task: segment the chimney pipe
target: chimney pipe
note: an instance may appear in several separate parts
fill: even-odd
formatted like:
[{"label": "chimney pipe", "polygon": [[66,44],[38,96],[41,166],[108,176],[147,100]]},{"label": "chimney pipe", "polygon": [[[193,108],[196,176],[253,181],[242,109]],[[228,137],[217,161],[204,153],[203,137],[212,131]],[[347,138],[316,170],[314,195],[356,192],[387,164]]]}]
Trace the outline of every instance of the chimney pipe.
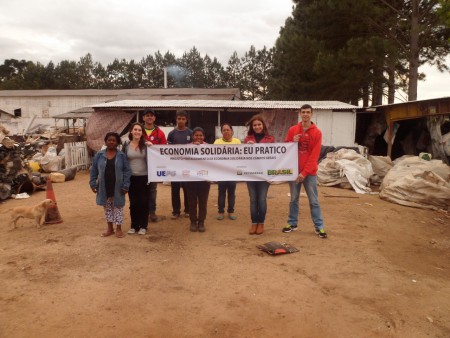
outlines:
[{"label": "chimney pipe", "polygon": [[167,88],[167,69],[168,68],[164,67],[164,88]]}]

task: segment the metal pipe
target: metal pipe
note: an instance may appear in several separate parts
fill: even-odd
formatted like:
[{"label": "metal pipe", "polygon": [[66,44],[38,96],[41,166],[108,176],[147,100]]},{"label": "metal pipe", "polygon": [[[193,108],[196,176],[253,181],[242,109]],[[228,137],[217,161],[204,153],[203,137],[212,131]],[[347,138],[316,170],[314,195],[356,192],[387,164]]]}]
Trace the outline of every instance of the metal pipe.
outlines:
[{"label": "metal pipe", "polygon": [[163,68],[164,72],[164,88],[168,88],[167,85],[167,68],[165,67]]}]

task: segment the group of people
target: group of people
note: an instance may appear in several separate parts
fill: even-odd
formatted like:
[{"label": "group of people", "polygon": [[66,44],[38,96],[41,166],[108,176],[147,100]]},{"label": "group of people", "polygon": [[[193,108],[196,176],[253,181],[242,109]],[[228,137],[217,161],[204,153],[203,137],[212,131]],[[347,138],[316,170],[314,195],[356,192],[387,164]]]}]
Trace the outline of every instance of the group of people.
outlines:
[{"label": "group of people", "polygon": [[[205,131],[198,126],[192,130],[188,128],[188,115],[186,111],[177,111],[176,116],[177,125],[168,135],[166,140],[164,132],[155,124],[156,113],[149,109],[143,112],[143,124],[136,122],[131,125],[127,140],[120,151],[121,139],[117,133],[110,132],[105,135],[105,148],[96,153],[91,169],[89,185],[96,196],[96,204],[103,206],[108,229],[101,235],[105,237],[113,235],[120,238],[124,236],[122,226],[124,221],[123,208],[126,202],[125,196],[128,192],[131,224],[128,234],[146,235],[148,222],[157,222],[163,218],[156,215],[157,182],[148,183],[147,154],[147,147],[157,144],[194,144],[200,146],[205,143]],[[315,228],[315,233],[321,238],[327,238],[317,192],[317,170],[322,138],[321,132],[312,121],[313,110],[310,105],[303,105],[299,112],[300,122],[289,129],[285,142],[298,142],[298,154],[299,174],[295,181],[289,181],[291,199],[289,205],[289,213],[287,224],[281,231],[288,233],[298,229],[299,199],[301,187],[303,184],[309,200],[311,215]],[[181,217],[181,190],[184,196],[184,216],[190,219],[190,232],[204,232],[210,186],[209,181],[191,181],[189,182],[171,182],[172,220]],[[259,235],[263,233],[267,207],[267,195],[270,185],[268,181],[246,181],[250,199],[250,207],[251,225],[248,231],[250,235]],[[227,201],[227,218],[235,221],[236,181],[219,181],[218,186],[218,211],[217,220],[223,220],[225,216],[225,205]],[[276,140],[269,133],[266,123],[261,115],[255,115],[246,124],[248,131],[244,143],[272,143]],[[214,144],[241,144],[240,140],[233,137],[233,129],[230,123],[221,123],[222,137],[215,140]]]}]

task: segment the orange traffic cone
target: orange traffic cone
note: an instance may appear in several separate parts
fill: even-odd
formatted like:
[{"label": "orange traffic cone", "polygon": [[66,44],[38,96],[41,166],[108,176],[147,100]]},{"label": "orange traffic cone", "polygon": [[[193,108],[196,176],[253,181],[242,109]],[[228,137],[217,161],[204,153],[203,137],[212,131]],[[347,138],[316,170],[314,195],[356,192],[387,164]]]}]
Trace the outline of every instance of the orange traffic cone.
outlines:
[{"label": "orange traffic cone", "polygon": [[55,203],[49,206],[49,207],[46,212],[45,219],[45,224],[53,224],[62,223],[63,221],[60,215],[56,202],[55,194],[53,189],[52,184],[50,177],[48,177],[47,180],[46,193],[46,197],[47,199],[51,199]]}]

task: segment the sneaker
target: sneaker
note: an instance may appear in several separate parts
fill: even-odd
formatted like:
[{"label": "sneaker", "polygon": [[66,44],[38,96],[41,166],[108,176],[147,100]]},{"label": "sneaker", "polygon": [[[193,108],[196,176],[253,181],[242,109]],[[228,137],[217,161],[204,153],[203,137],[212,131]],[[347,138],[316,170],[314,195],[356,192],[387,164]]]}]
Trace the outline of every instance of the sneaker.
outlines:
[{"label": "sneaker", "polygon": [[327,233],[323,230],[325,229],[315,229],[315,234],[316,234],[321,238],[327,238]]},{"label": "sneaker", "polygon": [[172,218],[174,220],[179,218],[180,216],[180,214],[172,214],[171,216],[171,220]]},{"label": "sneaker", "polygon": [[215,218],[218,220],[223,220],[224,218],[224,214],[223,213],[219,213],[217,217]]},{"label": "sneaker", "polygon": [[190,231],[193,232],[197,232],[198,228],[198,226],[196,222],[191,222],[190,227]]},{"label": "sneaker", "polygon": [[288,233],[294,231],[298,229],[298,226],[296,225],[289,225],[289,224],[285,226],[282,230],[283,233]]},{"label": "sneaker", "polygon": [[187,218],[191,217],[190,216],[189,213],[184,213],[184,217]]},{"label": "sneaker", "polygon": [[145,235],[147,231],[145,228],[140,228],[138,232],[139,235]]},{"label": "sneaker", "polygon": [[228,216],[228,218],[232,220],[236,220],[237,219],[237,215],[236,217],[233,213],[229,213]]},{"label": "sneaker", "polygon": [[131,234],[129,235],[134,234],[136,233],[136,230],[134,228],[130,228],[127,232],[127,234]]},{"label": "sneaker", "polygon": [[204,222],[199,222],[198,225],[198,231],[201,232],[205,232],[205,229]]}]

